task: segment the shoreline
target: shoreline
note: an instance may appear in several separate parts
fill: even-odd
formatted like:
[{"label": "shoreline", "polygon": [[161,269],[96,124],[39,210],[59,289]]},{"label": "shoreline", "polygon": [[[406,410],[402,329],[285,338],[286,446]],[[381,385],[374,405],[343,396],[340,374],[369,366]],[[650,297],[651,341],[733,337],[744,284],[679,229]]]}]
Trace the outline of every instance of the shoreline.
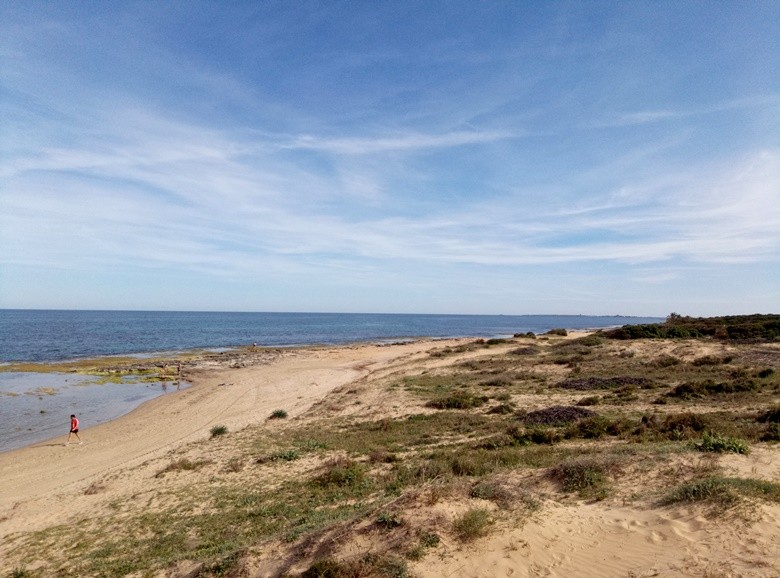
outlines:
[{"label": "shoreline", "polygon": [[292,419],[307,410],[331,391],[369,373],[369,369],[361,363],[371,357],[371,365],[423,349],[464,340],[420,341],[395,345],[356,345],[324,348],[314,347],[290,349],[258,364],[234,367],[207,360],[195,369],[187,369],[183,374],[193,384],[188,388],[146,401],[128,413],[109,421],[81,430],[83,445],[63,446],[68,433],[22,447],[0,452],[0,529],[4,514],[34,496],[60,491],[70,491],[89,480],[106,477],[118,470],[132,468],[146,460],[163,455],[191,442],[208,439],[209,428],[218,424],[227,426],[231,432],[250,425],[264,423],[273,410],[284,408]]}]

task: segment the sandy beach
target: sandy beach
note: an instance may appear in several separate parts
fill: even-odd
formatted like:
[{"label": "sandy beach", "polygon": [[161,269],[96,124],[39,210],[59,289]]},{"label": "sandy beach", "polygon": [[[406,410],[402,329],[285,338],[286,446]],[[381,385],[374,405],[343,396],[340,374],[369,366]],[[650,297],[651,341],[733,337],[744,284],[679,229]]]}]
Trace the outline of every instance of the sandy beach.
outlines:
[{"label": "sandy beach", "polygon": [[[66,436],[0,455],[0,569],[4,575],[23,567],[29,576],[72,575],[62,570],[82,554],[51,537],[57,528],[108,527],[145,510],[162,511],[186,488],[214,486],[228,489],[225,466],[242,462],[233,475],[249,488],[284,475],[295,477],[319,471],[333,456],[314,456],[277,466],[273,472],[245,467],[247,454],[257,457],[261,450],[246,451],[250,433],[253,441],[331,419],[379,422],[431,411],[389,386],[407,375],[422,376],[464,363],[475,363],[519,347],[516,341],[488,349],[463,347],[467,339],[396,344],[280,350],[247,367],[199,366],[186,372],[194,386],[153,400],[115,421],[82,430],[83,445],[63,446]],[[780,503],[752,503],[747,514],[712,517],[695,504],[661,508],[639,495],[660,476],[686,478],[691,472],[717,466],[730,476],[747,476],[780,483],[780,466],[777,444],[754,444],[749,455],[728,454],[670,453],[659,466],[656,458],[636,458],[654,464],[625,468],[615,482],[618,490],[607,499],[560,498],[550,478],[527,470],[506,470],[490,481],[494,486],[534,493],[534,508],[504,507],[465,488],[465,478],[440,486],[435,478],[382,506],[387,512],[396,507],[405,520],[398,531],[436,537],[436,547],[418,557],[408,555],[408,575],[425,577],[448,576],[780,576]],[[158,569],[84,573],[88,575],[185,577],[221,575],[255,577],[293,575],[306,569],[324,550],[275,539],[263,539],[243,552],[230,571],[222,575],[200,561],[182,560]],[[381,551],[401,536],[376,530],[372,516],[356,517],[340,528],[339,538],[317,538],[335,560]],[[493,529],[473,541],[456,539],[448,528],[458,516],[478,506],[493,514]],[[514,402],[530,409],[577,401],[575,394],[513,394]],[[160,475],[183,458],[206,465],[186,474],[186,487],[177,475]],[[674,350],[675,355],[693,358],[709,351],[706,346],[690,345],[688,351]],[[228,428],[224,443],[210,439],[210,429],[219,424]],[[632,346],[638,355],[658,355],[657,344]],[[567,373],[562,365],[544,365],[551,377]],[[272,411],[285,409],[287,419],[269,420]],[[86,539],[73,530],[76,542]]]}]

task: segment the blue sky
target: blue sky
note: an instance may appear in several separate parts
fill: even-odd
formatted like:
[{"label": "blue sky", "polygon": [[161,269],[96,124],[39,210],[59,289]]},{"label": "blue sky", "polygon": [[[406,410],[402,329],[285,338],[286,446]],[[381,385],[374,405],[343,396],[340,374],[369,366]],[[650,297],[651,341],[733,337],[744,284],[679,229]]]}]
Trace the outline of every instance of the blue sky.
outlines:
[{"label": "blue sky", "polygon": [[733,2],[327,2],[41,2],[5,0],[0,6],[0,308],[479,313],[687,314],[710,315],[779,311],[780,299],[780,2]]}]

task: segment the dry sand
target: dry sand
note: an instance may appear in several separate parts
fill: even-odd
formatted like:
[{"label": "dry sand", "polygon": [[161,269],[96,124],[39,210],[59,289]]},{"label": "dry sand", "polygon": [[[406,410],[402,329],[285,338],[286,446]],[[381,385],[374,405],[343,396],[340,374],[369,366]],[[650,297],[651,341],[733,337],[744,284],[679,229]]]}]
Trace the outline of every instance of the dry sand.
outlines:
[{"label": "dry sand", "polygon": [[[193,387],[152,400],[126,416],[106,424],[82,430],[83,445],[63,446],[66,436],[0,455],[0,571],[4,577],[19,562],[7,560],[10,537],[105,513],[113,500],[154,491],[154,472],[162,458],[208,438],[210,428],[219,423],[234,431],[251,424],[263,424],[274,409],[283,408],[293,417],[300,416],[340,386],[392,371],[421,359],[434,363],[425,352],[447,343],[440,341],[377,346],[367,345],[334,348],[289,350],[263,365],[234,369],[205,369],[189,374]],[[409,567],[413,573],[421,577],[564,576],[602,577],[691,576],[780,576],[780,507],[767,504],[750,524],[711,520],[684,508],[659,510],[600,503],[557,503],[549,500],[537,514],[515,526],[507,524],[471,545],[445,544]],[[775,449],[760,448],[749,456],[730,456],[732,471],[780,482],[780,463]],[[442,503],[432,515],[446,521],[466,506]],[[275,576],[272,562],[245,568],[245,576]],[[85,490],[95,483],[107,486],[98,496],[85,496]],[[370,548],[370,544],[355,542],[354,549]]]}]

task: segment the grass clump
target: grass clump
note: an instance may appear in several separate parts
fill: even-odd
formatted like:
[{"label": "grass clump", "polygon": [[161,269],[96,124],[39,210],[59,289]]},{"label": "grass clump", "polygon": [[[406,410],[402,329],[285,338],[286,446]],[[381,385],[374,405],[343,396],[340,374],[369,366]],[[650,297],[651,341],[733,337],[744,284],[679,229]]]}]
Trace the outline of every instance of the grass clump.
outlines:
[{"label": "grass clump", "polygon": [[565,432],[565,437],[570,438],[597,439],[607,436],[619,436],[628,432],[634,429],[636,424],[627,418],[610,418],[595,414],[590,417],[582,419],[570,425]]},{"label": "grass clump", "polygon": [[510,426],[507,431],[508,436],[513,440],[516,445],[544,444],[551,445],[558,443],[563,440],[563,434],[554,428],[539,426],[526,427],[518,426]]},{"label": "grass clump", "polygon": [[288,413],[285,410],[281,409],[276,409],[270,414],[269,419],[283,419],[288,417]]},{"label": "grass clump", "polygon": [[615,472],[618,468],[617,462],[614,458],[602,456],[587,456],[560,463],[549,471],[550,477],[560,483],[564,492],[576,492],[581,498],[601,500],[607,498],[610,488],[609,475]]},{"label": "grass clump", "polygon": [[418,535],[418,543],[410,550],[406,554],[407,558],[414,560],[419,560],[423,558],[428,549],[438,546],[440,542],[440,537],[435,533],[428,531],[421,531]]},{"label": "grass clump", "polygon": [[366,478],[365,468],[360,464],[348,458],[333,458],[325,464],[324,471],[315,479],[315,483],[322,487],[334,486],[341,487],[352,487],[360,485]]},{"label": "grass clump", "polygon": [[384,511],[379,513],[376,519],[375,524],[381,528],[388,530],[397,528],[403,525],[404,521],[398,513],[392,513]]},{"label": "grass clump", "polygon": [[190,471],[197,470],[211,462],[208,460],[191,460],[187,458],[182,458],[171,463],[155,475],[156,478],[161,478],[167,473],[173,472]]},{"label": "grass clump", "polygon": [[718,434],[712,434],[705,432],[701,440],[693,443],[693,446],[696,450],[704,452],[714,452],[721,453],[728,452],[742,454],[746,454],[750,453],[750,449],[747,443],[743,440],[739,438],[726,436],[722,436]]},{"label": "grass clump", "polygon": [[295,449],[288,449],[286,450],[282,450],[257,458],[255,463],[260,464],[281,461],[288,462],[295,461],[301,458],[301,453]]},{"label": "grass clump", "polygon": [[463,542],[471,542],[487,534],[489,528],[493,521],[489,511],[484,509],[477,508],[472,509],[457,517],[453,522],[453,529],[458,539]]},{"label": "grass clump", "polygon": [[748,497],[761,499],[773,502],[780,502],[780,484],[773,482],[748,478],[729,478],[717,476],[711,476],[706,478],[685,483],[680,485],[668,492],[661,501],[661,505],[672,505],[682,503],[691,503],[704,502],[725,509],[731,508],[739,503],[741,497]]},{"label": "grass clump", "polygon": [[211,439],[217,437],[227,434],[228,430],[227,426],[223,425],[214,425],[210,430]]}]

